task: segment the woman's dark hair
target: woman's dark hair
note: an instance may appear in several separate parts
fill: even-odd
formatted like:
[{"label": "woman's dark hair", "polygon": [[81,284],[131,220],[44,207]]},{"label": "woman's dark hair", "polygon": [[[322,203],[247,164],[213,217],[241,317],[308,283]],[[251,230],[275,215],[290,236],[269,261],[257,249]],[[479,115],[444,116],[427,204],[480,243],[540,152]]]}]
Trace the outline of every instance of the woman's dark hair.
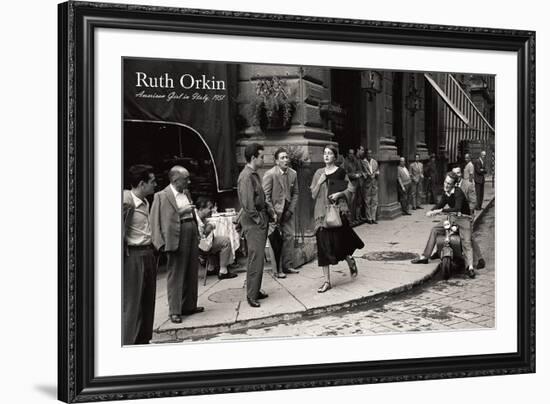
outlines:
[{"label": "woman's dark hair", "polygon": [[257,143],[253,143],[246,146],[244,152],[246,162],[250,163],[253,156],[254,157],[258,158],[259,152],[260,150],[264,150],[263,146]]},{"label": "woman's dark hair", "polygon": [[147,183],[150,179],[150,174],[153,174],[153,170],[152,166],[148,165],[139,164],[137,165],[132,165],[128,170],[127,183],[133,188],[137,187],[141,181]]},{"label": "woman's dark hair", "polygon": [[328,149],[332,151],[336,160],[338,157],[338,149],[333,145],[327,145],[323,148],[326,149]]}]

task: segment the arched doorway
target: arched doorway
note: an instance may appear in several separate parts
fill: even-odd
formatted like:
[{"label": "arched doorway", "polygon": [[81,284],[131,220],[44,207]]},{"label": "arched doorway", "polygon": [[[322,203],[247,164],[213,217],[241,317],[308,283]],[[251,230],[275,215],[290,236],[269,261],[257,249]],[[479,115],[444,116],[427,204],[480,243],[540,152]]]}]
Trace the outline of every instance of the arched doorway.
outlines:
[{"label": "arched doorway", "polygon": [[[191,178],[190,190],[194,199],[200,196],[205,196],[215,200],[217,193],[217,182],[214,164],[211,154],[198,133],[190,127],[169,123],[124,121],[124,173],[132,164],[147,164],[153,166],[158,185],[157,191],[169,185],[168,172],[173,165],[180,165],[189,170]],[[124,184],[126,189],[128,184]]]}]

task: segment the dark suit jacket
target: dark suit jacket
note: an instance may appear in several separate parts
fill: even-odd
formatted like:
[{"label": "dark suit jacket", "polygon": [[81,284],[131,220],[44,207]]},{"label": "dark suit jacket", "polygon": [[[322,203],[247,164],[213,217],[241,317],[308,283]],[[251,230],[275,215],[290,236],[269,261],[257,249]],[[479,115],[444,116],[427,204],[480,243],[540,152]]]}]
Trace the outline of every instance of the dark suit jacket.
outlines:
[{"label": "dark suit jacket", "polygon": [[[178,250],[179,244],[181,224],[176,201],[173,193],[169,184],[165,189],[155,193],[150,215],[153,245],[159,250],[163,247],[166,252]],[[191,195],[187,189],[185,192],[191,204],[192,202]]]},{"label": "dark suit jacket", "polygon": [[479,158],[474,161],[474,179],[475,183],[484,183],[485,181],[486,167],[486,160],[482,163],[481,159]]},{"label": "dark suit jacket", "polygon": [[266,203],[270,209],[274,210],[279,218],[281,217],[286,206],[286,210],[294,214],[297,205],[299,194],[296,171],[290,168],[287,169],[288,182],[290,187],[289,190],[290,197],[287,201],[287,197],[285,194],[283,181],[285,181],[284,177],[281,173],[279,167],[274,166],[264,174],[262,182],[263,189],[266,197]]},{"label": "dark suit jacket", "polygon": [[262,186],[262,182],[257,172],[253,171],[247,164],[241,172],[238,178],[237,185],[237,190],[239,201],[241,206],[241,210],[239,214],[239,222],[244,230],[248,227],[258,225],[262,228],[267,228],[268,222],[267,213],[268,209],[272,212],[271,208],[266,204],[264,191]]}]

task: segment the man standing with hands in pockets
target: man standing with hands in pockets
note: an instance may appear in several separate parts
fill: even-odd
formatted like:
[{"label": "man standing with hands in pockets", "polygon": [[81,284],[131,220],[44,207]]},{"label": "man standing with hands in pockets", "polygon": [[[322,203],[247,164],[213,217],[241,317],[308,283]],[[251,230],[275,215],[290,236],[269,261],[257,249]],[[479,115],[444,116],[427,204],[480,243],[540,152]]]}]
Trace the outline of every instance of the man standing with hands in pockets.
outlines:
[{"label": "man standing with hands in pockets", "polygon": [[188,189],[190,182],[188,170],[180,166],[173,166],[169,172],[170,184],[163,190],[155,194],[151,210],[151,217],[153,244],[159,251],[167,253],[167,290],[170,320],[174,323],[182,323],[182,315],[190,315],[204,311],[204,307],[197,307],[198,293],[198,230],[194,215],[195,208]]},{"label": "man standing with hands in pockets", "polygon": [[298,201],[299,193],[296,171],[289,167],[289,157],[286,148],[279,148],[274,152],[275,166],[269,170],[264,174],[262,183],[268,207],[274,211],[276,215],[276,222],[279,226],[283,239],[282,252],[281,250],[282,271],[277,270],[275,275],[279,278],[286,278],[287,274],[300,273],[294,267],[293,259],[294,249],[295,223],[294,215]]},{"label": "man standing with hands in pockets", "polygon": [[[246,146],[244,152],[246,164],[239,176],[237,186],[238,197],[242,210],[240,217],[240,223],[242,227],[242,232],[246,240],[248,249],[247,274],[246,284],[247,288],[247,301],[250,306],[256,308],[260,307],[259,299],[268,298],[267,294],[261,291],[267,234],[268,230],[268,208],[261,180],[257,170],[263,166],[264,161],[263,148],[260,144],[253,143]],[[274,218],[274,214],[271,210],[271,217]]]}]

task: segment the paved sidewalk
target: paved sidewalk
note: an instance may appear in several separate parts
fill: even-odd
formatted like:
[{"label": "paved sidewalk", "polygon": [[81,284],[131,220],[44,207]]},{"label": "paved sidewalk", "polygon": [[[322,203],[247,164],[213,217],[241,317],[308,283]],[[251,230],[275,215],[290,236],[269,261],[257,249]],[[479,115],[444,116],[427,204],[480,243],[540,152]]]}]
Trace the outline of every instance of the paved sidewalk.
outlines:
[{"label": "paved sidewalk", "polygon": [[[153,342],[174,342],[191,339],[198,339],[203,336],[256,326],[275,324],[310,315],[333,311],[363,303],[380,300],[392,295],[408,290],[430,279],[437,270],[438,259],[424,265],[414,265],[410,263],[410,255],[422,252],[431,228],[441,218],[429,218],[424,215],[430,206],[426,204],[422,210],[411,210],[412,215],[400,217],[390,221],[380,221],[378,225],[360,225],[354,229],[365,242],[365,248],[354,253],[360,275],[355,279],[351,279],[346,261],[331,267],[332,289],[322,294],[317,293],[317,289],[323,282],[322,271],[315,260],[301,267],[299,274],[289,274],[286,279],[273,278],[270,264],[265,265],[262,288],[270,296],[261,302],[261,308],[251,308],[246,301],[244,281],[246,277],[245,268],[237,268],[238,277],[221,281],[215,276],[208,276],[204,285],[204,272],[199,274],[199,305],[206,307],[204,313],[184,317],[181,325],[169,322],[166,292],[166,274],[160,274],[157,284],[157,295]],[[487,183],[485,194],[484,210],[494,201],[492,183]]]}]

